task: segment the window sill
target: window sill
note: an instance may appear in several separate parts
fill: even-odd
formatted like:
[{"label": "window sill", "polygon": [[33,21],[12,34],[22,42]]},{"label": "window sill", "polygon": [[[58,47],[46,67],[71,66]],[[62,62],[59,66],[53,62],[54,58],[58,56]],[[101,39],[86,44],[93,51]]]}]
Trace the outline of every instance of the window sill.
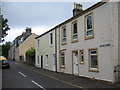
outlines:
[{"label": "window sill", "polygon": [[51,47],[54,45],[52,44],[50,45],[48,46]]},{"label": "window sill", "polygon": [[85,40],[93,39],[95,37],[93,36],[88,36],[90,37],[85,37]]},{"label": "window sill", "polygon": [[89,72],[99,72],[99,70],[89,69]]},{"label": "window sill", "polygon": [[84,65],[84,63],[80,63],[80,65]]},{"label": "window sill", "polygon": [[66,42],[62,42],[62,45],[66,45],[67,43]]},{"label": "window sill", "polygon": [[78,40],[72,40],[71,43],[79,42],[78,41]]},{"label": "window sill", "polygon": [[61,65],[60,68],[64,68],[65,70],[65,66]]},{"label": "window sill", "polygon": [[47,67],[48,67],[48,65],[44,65]]}]

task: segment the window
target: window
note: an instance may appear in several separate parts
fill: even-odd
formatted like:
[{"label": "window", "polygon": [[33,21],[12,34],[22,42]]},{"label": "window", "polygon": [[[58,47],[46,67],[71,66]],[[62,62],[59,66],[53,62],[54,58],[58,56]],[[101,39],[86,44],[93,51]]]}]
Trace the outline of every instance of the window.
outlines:
[{"label": "window", "polygon": [[24,37],[21,37],[21,44],[24,40]]},{"label": "window", "polygon": [[61,52],[61,67],[65,67],[65,53],[63,52]]},{"label": "window", "polygon": [[50,43],[49,41],[51,47],[53,44],[53,33],[50,33]]},{"label": "window", "polygon": [[78,40],[77,29],[77,22],[76,21],[72,23],[72,40],[73,42]]},{"label": "window", "polygon": [[37,44],[39,48],[39,40],[37,40]]},{"label": "window", "polygon": [[62,28],[62,43],[65,43],[67,39],[66,38],[66,26],[65,26],[63,27]]},{"label": "window", "polygon": [[82,50],[80,50],[80,64],[84,64],[84,51]]},{"label": "window", "polygon": [[37,62],[39,65],[39,56],[37,56]]},{"label": "window", "polygon": [[46,66],[48,66],[48,55],[46,55]]},{"label": "window", "polygon": [[89,39],[94,37],[93,34],[94,36],[93,29],[93,16],[91,12],[90,14],[86,15],[85,18],[85,39]]},{"label": "window", "polygon": [[90,61],[89,66],[90,64],[89,70],[92,71],[98,71],[98,60],[97,49],[90,49],[89,52],[89,57]]}]

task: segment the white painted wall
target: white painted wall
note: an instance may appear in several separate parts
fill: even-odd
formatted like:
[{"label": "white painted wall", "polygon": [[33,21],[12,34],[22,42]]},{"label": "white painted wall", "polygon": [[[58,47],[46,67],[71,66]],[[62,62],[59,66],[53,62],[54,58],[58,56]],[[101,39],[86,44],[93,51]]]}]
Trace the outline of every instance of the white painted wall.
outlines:
[{"label": "white painted wall", "polygon": [[[59,65],[58,67],[59,68],[58,71],[61,72],[68,73],[72,74],[72,52],[73,50],[77,50],[84,49],[84,56],[85,64],[83,65],[79,65],[79,76],[83,76],[93,78],[93,77],[97,79],[105,80],[109,81],[114,82],[114,66],[118,64],[118,27],[118,4],[117,2],[111,3],[106,3],[103,5],[97,8],[92,11],[88,12],[93,12],[94,22],[94,39],[84,40],[84,17],[87,13],[81,16],[76,19],[78,23],[78,42],[74,43],[71,43],[71,23],[72,21],[66,24],[67,28],[67,44],[65,45],[61,45],[61,40],[61,36],[60,38],[60,44],[59,41],[59,34],[59,30],[57,30],[57,45],[59,45],[61,46],[57,46],[58,50],[57,53],[60,53],[59,52],[59,50],[66,49],[65,54],[66,54],[65,69],[61,69]],[[98,56],[99,72],[89,72],[88,69],[88,49],[91,48],[98,48]],[[110,43],[111,45],[112,46],[104,47],[100,47],[100,45],[107,44]],[[59,59],[58,58],[58,65],[59,63]],[[59,55],[60,54],[56,57],[59,58]],[[61,29],[62,25],[60,28],[61,31]],[[60,31],[60,33],[62,32]]]},{"label": "white painted wall", "polygon": [[[52,62],[53,58],[53,56],[52,56],[54,52],[55,54],[55,30],[51,30],[53,31],[49,32],[46,34],[40,37],[37,39],[36,40],[36,65],[37,67],[41,67],[41,55],[43,55],[43,68],[45,69],[52,70],[53,68],[53,60]],[[53,33],[53,44],[51,47],[49,44],[49,37],[50,33]],[[48,61],[48,66],[46,66],[45,61],[46,63],[45,59],[46,61],[45,56],[47,53],[48,55],[48,59],[49,63]],[[37,45],[37,40],[39,39],[40,44],[39,49]],[[37,56],[39,56],[39,63],[38,65],[37,58],[38,60]]]}]

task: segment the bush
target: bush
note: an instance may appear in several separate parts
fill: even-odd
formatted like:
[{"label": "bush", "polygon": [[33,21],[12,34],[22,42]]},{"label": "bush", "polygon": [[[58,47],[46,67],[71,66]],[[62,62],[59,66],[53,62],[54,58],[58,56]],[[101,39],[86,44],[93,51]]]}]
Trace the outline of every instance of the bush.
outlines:
[{"label": "bush", "polygon": [[35,50],[36,49],[32,48],[26,51],[26,55],[32,58],[35,57]]}]

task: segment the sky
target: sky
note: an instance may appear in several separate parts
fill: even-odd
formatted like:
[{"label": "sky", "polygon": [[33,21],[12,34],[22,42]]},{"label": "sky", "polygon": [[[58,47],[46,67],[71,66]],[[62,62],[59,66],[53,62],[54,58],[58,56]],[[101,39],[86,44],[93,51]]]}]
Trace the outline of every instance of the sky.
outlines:
[{"label": "sky", "polygon": [[[30,27],[32,29],[32,33],[34,33],[38,35],[40,35],[47,31],[51,29],[55,26],[72,17],[73,15],[72,11],[74,7],[74,2],[70,1],[72,2],[17,2],[13,1],[15,2],[2,2],[2,13],[4,17],[8,19],[8,24],[10,28],[9,32],[8,30],[8,34],[5,38],[5,41],[10,41],[12,42],[17,36],[22,34],[23,30],[24,32],[26,27]],[[83,10],[84,10],[101,0],[96,0],[93,2],[76,2],[83,5]]]}]

